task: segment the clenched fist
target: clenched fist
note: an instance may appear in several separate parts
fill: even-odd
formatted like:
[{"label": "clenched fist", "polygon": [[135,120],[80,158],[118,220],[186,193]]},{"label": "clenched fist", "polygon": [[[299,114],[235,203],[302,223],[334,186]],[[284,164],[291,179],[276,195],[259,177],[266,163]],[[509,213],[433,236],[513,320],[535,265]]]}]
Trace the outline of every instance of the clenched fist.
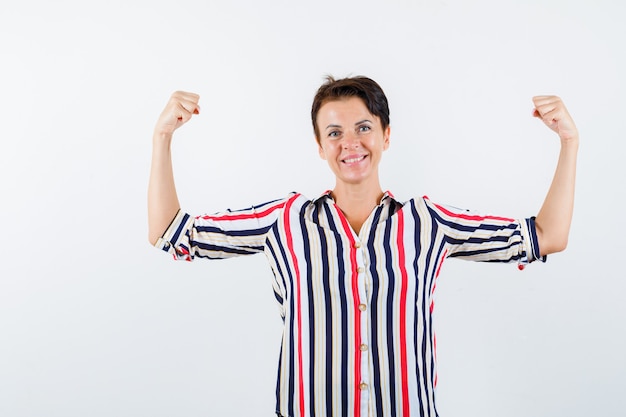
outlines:
[{"label": "clenched fist", "polygon": [[532,115],[539,118],[551,129],[558,134],[563,143],[578,140],[578,132],[574,122],[561,99],[556,96],[534,96],[533,101],[535,108]]},{"label": "clenched fist", "polygon": [[198,104],[200,96],[189,92],[177,91],[172,94],[166,106],[159,117],[155,127],[155,135],[171,136],[174,131],[191,119],[194,114],[199,114],[200,108]]}]

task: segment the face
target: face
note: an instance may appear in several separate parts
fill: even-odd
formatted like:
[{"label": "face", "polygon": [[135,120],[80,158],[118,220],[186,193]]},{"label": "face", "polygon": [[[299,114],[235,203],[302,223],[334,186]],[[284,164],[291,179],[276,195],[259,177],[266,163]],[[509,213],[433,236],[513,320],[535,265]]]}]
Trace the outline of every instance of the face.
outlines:
[{"label": "face", "polygon": [[380,119],[369,112],[363,100],[357,97],[349,98],[327,102],[320,109],[317,115],[317,125],[320,133],[319,144],[319,155],[327,161],[338,182],[349,184],[365,184],[370,183],[378,186],[378,167],[383,151],[389,147],[390,126],[383,130]]}]

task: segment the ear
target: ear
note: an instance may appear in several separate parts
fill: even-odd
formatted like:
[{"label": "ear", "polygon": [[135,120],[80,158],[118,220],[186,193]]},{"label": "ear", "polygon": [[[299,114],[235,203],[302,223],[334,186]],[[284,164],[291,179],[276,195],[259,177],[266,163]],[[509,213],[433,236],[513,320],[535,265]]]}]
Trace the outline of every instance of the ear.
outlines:
[{"label": "ear", "polygon": [[391,127],[389,126],[387,126],[383,134],[384,137],[383,150],[387,150],[389,146],[390,142],[390,135]]},{"label": "ear", "polygon": [[320,143],[320,142],[316,140],[318,145],[318,152],[321,159],[326,160],[325,152]]}]

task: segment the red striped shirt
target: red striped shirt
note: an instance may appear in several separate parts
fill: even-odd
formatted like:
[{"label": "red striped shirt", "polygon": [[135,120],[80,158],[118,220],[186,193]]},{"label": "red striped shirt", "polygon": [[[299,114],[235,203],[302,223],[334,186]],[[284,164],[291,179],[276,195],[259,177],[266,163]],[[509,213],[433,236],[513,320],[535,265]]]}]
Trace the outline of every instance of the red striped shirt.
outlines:
[{"label": "red striped shirt", "polygon": [[436,350],[433,323],[435,284],[445,258],[454,257],[478,261],[527,263],[537,258],[538,251],[534,220],[527,219],[519,221],[504,217],[475,215],[463,210],[435,204],[425,197],[400,203],[387,192],[359,231],[354,231],[327,192],[315,201],[294,193],[285,198],[245,209],[195,217],[179,212],[157,245],[178,259],[223,258],[264,252],[274,273],[274,291],[285,325],[277,383],[276,412],[284,416],[377,416],[382,415],[435,416]]}]

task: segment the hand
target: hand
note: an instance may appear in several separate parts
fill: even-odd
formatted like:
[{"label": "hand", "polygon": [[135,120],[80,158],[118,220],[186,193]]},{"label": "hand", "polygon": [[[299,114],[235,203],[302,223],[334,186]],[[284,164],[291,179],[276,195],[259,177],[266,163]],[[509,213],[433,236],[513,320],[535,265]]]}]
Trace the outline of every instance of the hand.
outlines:
[{"label": "hand", "polygon": [[200,110],[198,103],[199,99],[199,95],[189,92],[177,91],[172,94],[166,106],[162,112],[155,126],[155,134],[159,134],[167,136],[171,136],[174,131],[191,119],[194,114],[199,114]]},{"label": "hand", "polygon": [[536,109],[533,110],[533,116],[539,118],[551,129],[558,134],[562,142],[561,143],[578,140],[578,132],[574,122],[561,99],[556,96],[537,96],[532,98]]}]

